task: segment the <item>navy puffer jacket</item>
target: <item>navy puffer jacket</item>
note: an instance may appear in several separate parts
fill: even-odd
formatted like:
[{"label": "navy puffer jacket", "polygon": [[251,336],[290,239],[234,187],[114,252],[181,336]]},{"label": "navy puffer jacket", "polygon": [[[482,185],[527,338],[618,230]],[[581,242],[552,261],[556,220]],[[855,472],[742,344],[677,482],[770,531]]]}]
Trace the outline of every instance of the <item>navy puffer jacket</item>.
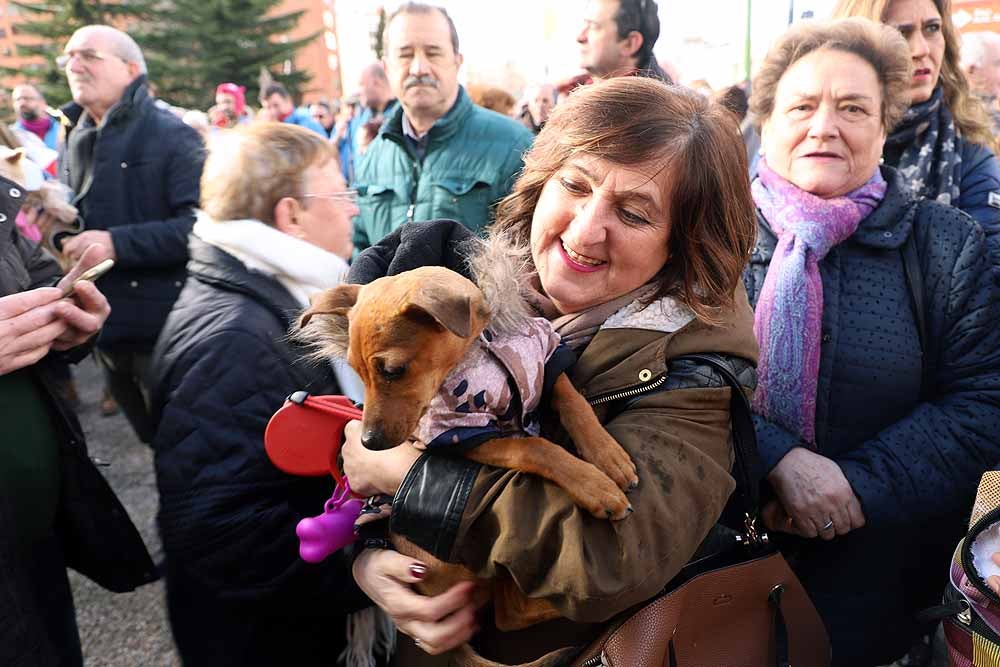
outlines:
[{"label": "navy puffer jacket", "polygon": [[[962,160],[959,187],[960,191],[959,200],[951,204],[968,214],[981,225],[986,234],[996,264],[1000,264],[1000,162],[991,150],[985,146],[971,142],[960,137],[957,140]],[[885,156],[887,163],[895,167],[900,154],[892,154],[887,151]]]},{"label": "navy puffer jacket", "polygon": [[69,125],[60,178],[75,191],[75,201],[87,229],[109,231],[116,254],[116,268],[102,279],[101,287],[113,309],[100,335],[98,345],[103,348],[150,350],[184,283],[188,235],[192,227],[200,194],[200,179],[205,153],[199,134],[168,111],[158,108],[147,90],[144,74],[133,81],[96,131],[96,137],[90,134],[93,123],[78,104],[70,103],[62,109]]},{"label": "navy puffer jacket", "polygon": [[330,365],[303,361],[303,351],[285,336],[301,307],[276,280],[248,269],[234,257],[193,237],[190,246],[189,278],[154,350],[152,378],[154,416],[159,421],[153,443],[160,500],[159,526],[167,559],[168,600],[174,633],[185,664],[241,665],[272,664],[328,664],[335,660],[345,613],[361,606],[363,598],[353,582],[347,561],[338,553],[316,566],[300,560],[295,526],[305,516],[319,515],[334,486],[331,478],[301,478],[282,473],[269,462],[262,443],[267,422],[291,392],[302,389],[314,394],[340,393]]},{"label": "navy puffer jacket", "polygon": [[[917,630],[912,611],[939,598],[951,551],[964,526],[980,475],[1000,460],[1000,292],[992,276],[982,227],[958,210],[925,200],[918,202],[897,182],[893,168],[882,168],[889,187],[885,199],[848,240],[832,249],[820,264],[824,298],[816,422],[817,450],[838,463],[862,504],[867,526],[829,542],[802,540],[790,546],[796,568],[830,629],[836,664],[857,666],[890,662],[906,648]],[[752,304],[756,304],[777,241],[766,220],[759,216],[759,240],[744,278]],[[792,448],[803,445],[796,436],[775,423],[756,416],[759,448],[769,470]],[[911,234],[919,260],[928,340],[922,349],[901,249]],[[926,400],[921,397],[924,365],[927,369]]]}]

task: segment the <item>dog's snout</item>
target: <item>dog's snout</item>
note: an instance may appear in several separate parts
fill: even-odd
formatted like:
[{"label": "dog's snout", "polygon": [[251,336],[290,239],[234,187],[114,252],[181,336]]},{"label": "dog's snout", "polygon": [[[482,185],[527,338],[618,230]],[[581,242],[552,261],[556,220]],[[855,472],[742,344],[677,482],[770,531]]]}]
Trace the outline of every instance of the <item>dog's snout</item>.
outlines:
[{"label": "dog's snout", "polygon": [[385,434],[381,429],[371,428],[366,428],[362,433],[361,443],[366,449],[379,451],[386,449],[390,446],[386,442]]}]

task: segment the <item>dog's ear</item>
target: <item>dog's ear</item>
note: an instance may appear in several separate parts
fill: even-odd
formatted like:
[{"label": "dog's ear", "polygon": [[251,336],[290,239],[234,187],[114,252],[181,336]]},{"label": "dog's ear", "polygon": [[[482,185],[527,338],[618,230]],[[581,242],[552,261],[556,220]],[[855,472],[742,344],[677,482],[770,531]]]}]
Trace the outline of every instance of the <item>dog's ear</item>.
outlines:
[{"label": "dog's ear", "polygon": [[1,156],[7,163],[15,164],[21,161],[26,155],[26,151],[22,146],[14,149],[3,147]]},{"label": "dog's ear", "polygon": [[299,328],[305,327],[314,315],[345,315],[356,302],[361,286],[353,284],[343,284],[320,293],[314,297],[310,306],[299,318]]},{"label": "dog's ear", "polygon": [[451,292],[442,292],[438,290],[422,290],[413,296],[404,311],[405,315],[419,319],[428,317],[441,326],[459,337],[468,338],[477,324],[477,317],[479,313],[478,303],[468,295]]},{"label": "dog's ear", "polygon": [[[348,313],[356,301],[360,286],[356,285],[342,285],[321,293],[314,298],[311,306],[300,317],[297,329],[293,328],[291,335],[293,340],[305,345],[313,350],[311,357],[317,360],[333,358],[347,358],[349,343],[349,328]],[[306,326],[313,317],[320,315],[310,326]]]}]

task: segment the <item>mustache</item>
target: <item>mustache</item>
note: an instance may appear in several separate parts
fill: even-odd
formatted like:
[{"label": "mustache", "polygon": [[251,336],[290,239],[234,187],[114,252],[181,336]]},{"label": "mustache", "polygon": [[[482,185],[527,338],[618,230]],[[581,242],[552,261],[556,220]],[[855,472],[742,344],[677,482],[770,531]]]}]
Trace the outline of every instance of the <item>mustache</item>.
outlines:
[{"label": "mustache", "polygon": [[408,90],[412,87],[420,85],[437,88],[439,84],[437,80],[432,75],[422,75],[420,76],[409,76],[404,82],[404,90]]}]

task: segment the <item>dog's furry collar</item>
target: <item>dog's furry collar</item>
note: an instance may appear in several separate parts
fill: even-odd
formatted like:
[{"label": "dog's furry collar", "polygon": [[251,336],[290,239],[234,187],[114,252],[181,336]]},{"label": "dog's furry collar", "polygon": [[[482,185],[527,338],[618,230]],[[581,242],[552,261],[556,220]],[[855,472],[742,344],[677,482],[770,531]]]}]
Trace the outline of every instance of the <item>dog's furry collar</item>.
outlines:
[{"label": "dog's furry collar", "polygon": [[536,315],[525,296],[531,290],[530,283],[535,274],[531,259],[530,248],[513,240],[508,234],[494,233],[483,239],[472,241],[467,260],[473,282],[478,286],[491,313],[489,328],[501,335],[514,335],[522,332],[526,320]]}]

